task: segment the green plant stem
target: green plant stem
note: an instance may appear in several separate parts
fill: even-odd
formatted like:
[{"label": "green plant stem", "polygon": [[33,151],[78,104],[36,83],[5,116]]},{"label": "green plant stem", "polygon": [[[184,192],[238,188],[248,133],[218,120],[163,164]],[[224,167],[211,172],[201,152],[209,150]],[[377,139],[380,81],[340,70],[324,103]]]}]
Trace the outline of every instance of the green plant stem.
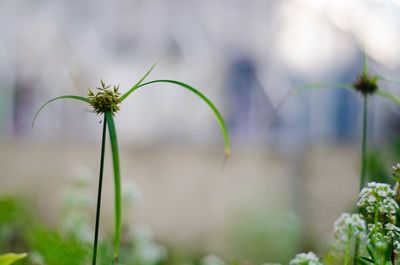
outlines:
[{"label": "green plant stem", "polygon": [[102,189],[103,176],[104,166],[105,146],[106,136],[107,120],[105,114],[104,116],[103,122],[102,139],[101,151],[100,166],[99,181],[98,190],[97,201],[96,216],[95,231],[93,249],[92,265],[95,265],[96,263],[97,252],[98,240],[99,225],[100,217],[101,201]]},{"label": "green plant stem", "polygon": [[355,248],[353,258],[353,265],[357,265],[358,264],[357,260],[359,255],[358,256],[359,252],[360,243],[360,239],[357,235],[355,243]]},{"label": "green plant stem", "polygon": [[394,245],[394,239],[395,238],[391,237],[391,253],[390,257],[391,263],[393,265],[395,265],[396,261],[395,263],[396,259],[396,251],[393,245]]},{"label": "green plant stem", "polygon": [[367,95],[363,95],[363,114],[362,135],[362,140],[361,161],[361,168],[360,185],[359,190],[362,191],[360,190],[364,187],[366,180],[366,175],[367,157],[367,153],[366,155],[367,149],[367,129],[368,123],[367,125],[368,119],[368,97]]},{"label": "green plant stem", "polygon": [[350,258],[350,252],[351,244],[350,244],[351,242],[352,232],[350,227],[347,237],[347,242],[345,252],[344,261],[344,265],[348,265]]},{"label": "green plant stem", "polygon": [[[368,117],[368,100],[367,95],[363,95],[363,113],[362,134],[362,139],[361,160],[361,170],[360,175],[359,192],[364,187],[366,179],[366,169],[367,159],[366,155],[367,133],[367,129],[368,123],[367,125]],[[353,260],[353,265],[357,265],[357,259],[359,252],[359,246],[360,242],[358,238],[357,237],[355,244]],[[359,213],[359,208],[358,211]]]},{"label": "green plant stem", "polygon": [[114,192],[115,198],[115,215],[114,250],[114,261],[116,265],[118,262],[121,231],[122,212],[121,209],[121,178],[119,160],[119,154],[117,136],[113,115],[111,112],[106,112],[105,117],[107,121],[107,127],[108,125],[110,139],[112,156],[114,176],[115,194]]}]

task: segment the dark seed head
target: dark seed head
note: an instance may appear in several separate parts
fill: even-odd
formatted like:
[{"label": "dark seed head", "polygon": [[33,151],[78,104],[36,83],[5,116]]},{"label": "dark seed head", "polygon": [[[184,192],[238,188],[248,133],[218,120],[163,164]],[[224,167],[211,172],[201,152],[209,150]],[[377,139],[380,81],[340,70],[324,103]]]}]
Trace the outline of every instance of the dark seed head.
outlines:
[{"label": "dark seed head", "polygon": [[354,89],[358,91],[364,95],[372,94],[378,89],[377,80],[378,82],[378,77],[376,76],[370,76],[367,74],[363,73],[358,75],[357,79],[353,84]]},{"label": "dark seed head", "polygon": [[88,92],[89,102],[92,107],[97,114],[101,114],[107,112],[115,113],[120,110],[119,106],[120,100],[119,86],[114,85],[112,89],[111,86],[105,84],[103,80],[101,80],[101,87],[97,87],[95,91],[89,90]]}]

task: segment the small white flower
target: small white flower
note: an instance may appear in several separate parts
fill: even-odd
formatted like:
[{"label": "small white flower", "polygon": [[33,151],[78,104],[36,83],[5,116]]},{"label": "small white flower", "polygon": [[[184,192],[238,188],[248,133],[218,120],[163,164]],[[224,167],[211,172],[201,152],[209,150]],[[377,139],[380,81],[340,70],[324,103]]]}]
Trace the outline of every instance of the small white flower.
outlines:
[{"label": "small white flower", "polygon": [[295,256],[295,258],[290,261],[289,265],[323,265],[320,261],[318,257],[312,252],[307,252],[309,253],[300,253]]},{"label": "small white flower", "polygon": [[383,197],[387,196],[387,195],[386,191],[382,190],[380,190],[377,192],[379,196]]},{"label": "small white flower", "polygon": [[343,213],[335,222],[334,226],[335,238],[338,244],[345,243],[349,240],[351,240],[356,237],[362,238],[366,236],[366,225],[365,221],[361,218],[359,214],[355,214]]},{"label": "small white flower", "polygon": [[377,210],[380,214],[380,216],[387,220],[392,220],[394,215],[396,214],[399,207],[394,198],[395,193],[393,189],[387,184],[382,183],[370,182],[366,187],[362,189],[359,195],[359,199],[357,204],[360,208],[364,218],[368,220],[373,220]]},{"label": "small white flower", "polygon": [[220,257],[213,255],[210,255],[203,257],[200,262],[201,265],[226,265],[226,263]]}]

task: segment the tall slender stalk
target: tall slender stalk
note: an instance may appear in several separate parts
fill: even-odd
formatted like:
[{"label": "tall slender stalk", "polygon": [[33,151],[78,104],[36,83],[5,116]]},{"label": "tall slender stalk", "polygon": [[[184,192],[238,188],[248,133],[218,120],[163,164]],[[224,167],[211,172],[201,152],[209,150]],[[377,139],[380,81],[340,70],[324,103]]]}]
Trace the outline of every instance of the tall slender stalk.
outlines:
[{"label": "tall slender stalk", "polygon": [[103,178],[104,164],[105,149],[106,133],[107,121],[105,113],[104,115],[103,123],[102,138],[101,153],[100,164],[99,181],[97,199],[96,217],[95,230],[94,241],[93,246],[93,250],[92,265],[96,264],[97,253],[98,239],[99,226],[100,216],[101,203],[102,187]]},{"label": "tall slender stalk", "polygon": [[[368,119],[368,96],[367,94],[363,94],[363,112],[362,133],[362,137],[361,158],[361,170],[360,175],[359,192],[364,186],[366,181],[366,177],[367,155],[367,141]],[[357,265],[357,260],[359,252],[359,246],[360,242],[359,238],[356,238],[354,253],[353,260],[353,265]],[[359,213],[359,208],[358,211]]]},{"label": "tall slender stalk", "polygon": [[361,190],[365,184],[366,180],[366,175],[367,157],[367,153],[366,155],[367,149],[367,140],[368,120],[368,97],[365,93],[363,96],[363,115],[362,136],[362,140],[361,161],[361,168],[360,185],[359,189],[361,192]]},{"label": "tall slender stalk", "polygon": [[347,241],[345,251],[344,261],[344,265],[348,265],[349,264],[351,247],[352,230],[350,226],[349,229],[347,236]]}]

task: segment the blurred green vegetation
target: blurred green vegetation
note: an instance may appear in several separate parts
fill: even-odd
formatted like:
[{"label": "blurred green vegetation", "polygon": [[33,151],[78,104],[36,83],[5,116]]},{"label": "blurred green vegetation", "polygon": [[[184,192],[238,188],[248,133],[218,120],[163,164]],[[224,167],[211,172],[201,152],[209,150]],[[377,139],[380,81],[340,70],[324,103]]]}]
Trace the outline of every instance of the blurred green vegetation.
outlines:
[{"label": "blurred green vegetation", "polygon": [[392,185],[396,182],[391,178],[392,170],[392,166],[400,162],[400,138],[395,139],[390,145],[383,149],[371,148],[370,149],[367,154],[367,182],[371,182],[373,181],[377,182],[386,183]]},{"label": "blurred green vegetation", "polygon": [[[61,221],[54,228],[47,225],[33,209],[36,209],[29,200],[16,195],[0,197],[0,253],[17,252],[28,252],[28,258],[20,261],[15,264],[44,265],[85,265],[91,263],[93,231],[91,229],[91,219],[87,212],[91,202],[88,196],[87,181],[81,176],[75,179],[74,183],[63,192],[60,197]],[[177,264],[194,265],[199,263],[202,256],[200,251],[182,251],[175,248],[168,248],[155,241],[152,230],[147,227],[137,227],[134,232],[127,230],[124,236],[121,248],[120,264],[133,265],[160,265]],[[98,264],[103,265],[113,264],[112,235],[102,235],[100,242],[98,256]]]},{"label": "blurred green vegetation", "polygon": [[[0,198],[0,253],[13,252],[17,253],[28,252],[28,258],[17,262],[17,264],[48,265],[83,265],[90,264],[92,252],[92,242],[93,232],[89,208],[94,206],[85,177],[80,176],[62,193],[59,207],[60,211],[60,222],[53,227],[49,227],[36,211],[31,201],[22,196],[12,195],[5,195]],[[241,264],[242,260],[247,264],[262,264],[266,261],[287,264],[296,252],[304,246],[304,242],[300,242],[301,232],[301,220],[295,213],[281,210],[266,210],[270,207],[254,207],[240,211],[229,220],[226,247],[226,254],[234,264]],[[200,249],[189,249],[157,243],[151,230],[147,227],[137,227],[133,232],[126,226],[121,248],[120,264],[133,265],[210,265],[214,264],[223,265],[224,261],[215,256],[204,257],[205,253]],[[400,161],[400,138],[392,144],[381,150],[370,148],[367,157],[367,173],[368,181],[384,182],[394,184],[391,175],[391,166]],[[113,264],[112,236],[108,235],[102,235],[99,247],[98,258],[98,264],[103,265]],[[134,203],[124,203],[125,207],[132,207]],[[136,196],[127,196],[128,199]]]},{"label": "blurred green vegetation", "polygon": [[[45,225],[43,221],[30,210],[32,208],[29,202],[18,197],[7,196],[0,199],[0,253],[13,252],[28,252],[28,258],[17,262],[17,264],[48,265],[83,265],[90,264],[92,252],[92,245],[79,237],[72,231],[67,232],[55,229]],[[135,265],[164,265],[175,264],[196,265],[201,263],[201,259],[204,255],[200,251],[168,247],[154,241],[152,230],[147,227],[139,227],[130,237],[129,233],[124,237],[121,251],[120,264]],[[103,265],[108,265],[113,264],[113,250],[112,237],[105,235],[100,242],[98,256],[98,264]],[[66,221],[67,216],[63,214],[63,222]],[[72,214],[72,219],[77,219]]]},{"label": "blurred green vegetation", "polygon": [[287,264],[294,254],[299,250],[300,226],[301,224],[299,218],[295,213],[281,210],[250,209],[246,209],[236,215],[233,220],[230,230],[228,241],[231,255],[238,260],[246,260],[256,264],[261,264],[267,261],[276,263]]}]

